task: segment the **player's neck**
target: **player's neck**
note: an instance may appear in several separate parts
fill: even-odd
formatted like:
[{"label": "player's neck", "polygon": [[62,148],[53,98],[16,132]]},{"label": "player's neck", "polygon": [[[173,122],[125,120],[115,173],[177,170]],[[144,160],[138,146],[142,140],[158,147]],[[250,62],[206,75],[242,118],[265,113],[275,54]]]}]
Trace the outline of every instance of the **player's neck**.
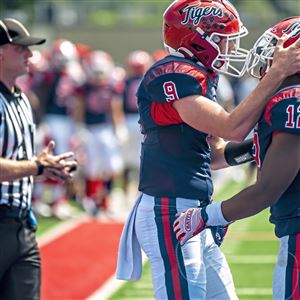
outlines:
[{"label": "player's neck", "polygon": [[300,85],[300,74],[298,73],[288,77],[284,80],[279,88],[279,90],[287,86],[296,85]]}]

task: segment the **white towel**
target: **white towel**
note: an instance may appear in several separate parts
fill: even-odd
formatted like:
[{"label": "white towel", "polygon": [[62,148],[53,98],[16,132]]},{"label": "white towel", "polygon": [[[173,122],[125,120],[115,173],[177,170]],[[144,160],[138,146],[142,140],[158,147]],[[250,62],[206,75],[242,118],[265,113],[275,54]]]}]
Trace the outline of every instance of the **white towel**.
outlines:
[{"label": "white towel", "polygon": [[141,276],[142,270],[142,255],[141,248],[136,235],[135,228],[135,220],[137,208],[140,202],[142,195],[140,195],[133,206],[127,219],[122,232],[119,248],[118,255],[116,278],[122,280],[139,280]]}]

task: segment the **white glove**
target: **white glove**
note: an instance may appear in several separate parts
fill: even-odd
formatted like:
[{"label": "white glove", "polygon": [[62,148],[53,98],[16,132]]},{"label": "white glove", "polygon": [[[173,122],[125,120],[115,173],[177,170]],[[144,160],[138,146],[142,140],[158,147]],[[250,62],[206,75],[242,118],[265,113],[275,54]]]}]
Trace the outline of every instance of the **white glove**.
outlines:
[{"label": "white glove", "polygon": [[177,240],[179,241],[181,245],[184,245],[186,242],[188,240],[194,236],[202,231],[206,227],[207,215],[205,211],[205,208],[189,208],[187,210],[177,214],[177,219],[174,221],[173,228],[176,235]]}]

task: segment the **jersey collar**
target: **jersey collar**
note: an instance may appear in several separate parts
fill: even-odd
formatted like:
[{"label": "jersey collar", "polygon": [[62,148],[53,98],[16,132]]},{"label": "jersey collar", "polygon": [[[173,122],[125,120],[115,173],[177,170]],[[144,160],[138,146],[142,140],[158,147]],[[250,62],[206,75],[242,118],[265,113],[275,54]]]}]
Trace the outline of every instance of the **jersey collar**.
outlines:
[{"label": "jersey collar", "polygon": [[21,93],[21,90],[17,87],[15,85],[14,89],[15,87],[15,92],[12,93],[1,80],[0,82],[0,92],[6,95],[7,99],[10,100],[20,97]]}]

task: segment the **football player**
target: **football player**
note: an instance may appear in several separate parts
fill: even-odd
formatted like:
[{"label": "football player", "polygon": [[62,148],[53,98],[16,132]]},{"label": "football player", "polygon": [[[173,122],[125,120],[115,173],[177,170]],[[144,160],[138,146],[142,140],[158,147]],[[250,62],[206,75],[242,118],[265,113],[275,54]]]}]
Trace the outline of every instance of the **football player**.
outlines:
[{"label": "football player", "polygon": [[87,211],[93,215],[98,216],[105,214],[109,214],[110,195],[112,190],[112,185],[114,177],[122,173],[123,169],[123,162],[114,130],[123,120],[123,114],[121,106],[121,94],[115,86],[115,82],[112,77],[113,72],[115,67],[113,59],[109,53],[101,50],[93,50],[85,59],[83,63],[84,68],[87,74],[87,82],[82,88],[84,92],[83,111],[84,122],[88,133],[87,136],[86,149],[87,161],[85,166],[86,184],[86,196],[83,201],[83,205]]},{"label": "football player", "polygon": [[[70,137],[74,135],[75,129],[74,111],[77,106],[81,95],[79,87],[82,85],[84,78],[83,72],[79,63],[77,50],[74,43],[68,40],[62,39],[57,39],[52,42],[49,50],[45,58],[48,62],[47,67],[40,73],[40,77],[32,88],[37,94],[40,100],[41,116],[41,122],[37,132],[38,147],[43,148],[50,140],[54,139],[57,153],[66,152],[70,147]],[[48,199],[47,195],[52,194],[51,199],[47,200],[51,207],[51,213],[56,217],[60,219],[65,219],[70,217],[72,212],[69,203],[69,195],[67,187],[58,182],[50,180],[46,180],[37,183],[35,186],[34,195],[35,199]],[[47,189],[51,192],[46,193]]]},{"label": "football player", "polygon": [[142,139],[138,122],[139,117],[136,93],[143,76],[152,63],[152,58],[150,54],[145,51],[140,50],[136,50],[129,53],[127,57],[126,66],[126,77],[123,95],[123,109],[126,121],[126,127],[128,131],[128,137],[122,145],[125,168],[124,169],[124,190],[127,194],[130,183],[129,180],[132,178],[137,177],[139,166],[139,161],[140,147]]},{"label": "football player", "polygon": [[[275,233],[280,241],[280,248],[274,274],[273,287],[273,299],[298,299],[300,295],[299,268],[300,254],[300,160],[300,71],[284,80],[274,95],[268,98],[268,103],[255,129],[253,141],[253,155],[258,168],[257,182],[226,201],[211,204],[204,208],[188,209],[185,213],[181,213],[174,225],[176,236],[182,245],[191,237],[207,227],[217,225],[227,225],[231,222],[254,215],[270,206],[270,222],[275,225]],[[250,52],[250,57],[248,63],[248,69],[251,75],[262,80],[270,71],[271,65],[275,63],[273,59],[274,50],[280,39],[285,33],[288,37],[282,46],[287,47],[291,45],[300,48],[300,16],[285,19],[266,31],[256,42]]]},{"label": "football player", "polygon": [[[137,93],[141,127],[145,138],[142,144],[139,187],[141,193],[125,226],[121,240],[118,270],[137,270],[130,268],[122,268],[122,260],[130,251],[121,243],[130,244],[130,240],[137,241],[148,257],[151,265],[155,299],[237,299],[232,278],[226,259],[214,241],[215,231],[205,230],[186,243],[183,247],[179,247],[172,226],[177,212],[192,207],[203,207],[210,203],[213,190],[210,166],[210,149],[207,139],[209,135],[220,136],[229,140],[243,140],[257,122],[268,99],[279,86],[285,77],[295,73],[300,64],[300,50],[292,46],[284,49],[282,39],[276,49],[274,63],[264,78],[253,92],[231,113],[226,112],[216,101],[216,91],[219,73],[240,77],[245,71],[245,64],[248,51],[239,47],[241,37],[247,35],[247,30],[242,23],[236,10],[229,1],[193,0],[180,0],[172,3],[164,13],[163,38],[167,50],[171,55],[157,62],[146,72]],[[121,274],[120,278],[137,278],[136,273],[131,274]],[[127,265],[130,255],[123,260]]]}]

